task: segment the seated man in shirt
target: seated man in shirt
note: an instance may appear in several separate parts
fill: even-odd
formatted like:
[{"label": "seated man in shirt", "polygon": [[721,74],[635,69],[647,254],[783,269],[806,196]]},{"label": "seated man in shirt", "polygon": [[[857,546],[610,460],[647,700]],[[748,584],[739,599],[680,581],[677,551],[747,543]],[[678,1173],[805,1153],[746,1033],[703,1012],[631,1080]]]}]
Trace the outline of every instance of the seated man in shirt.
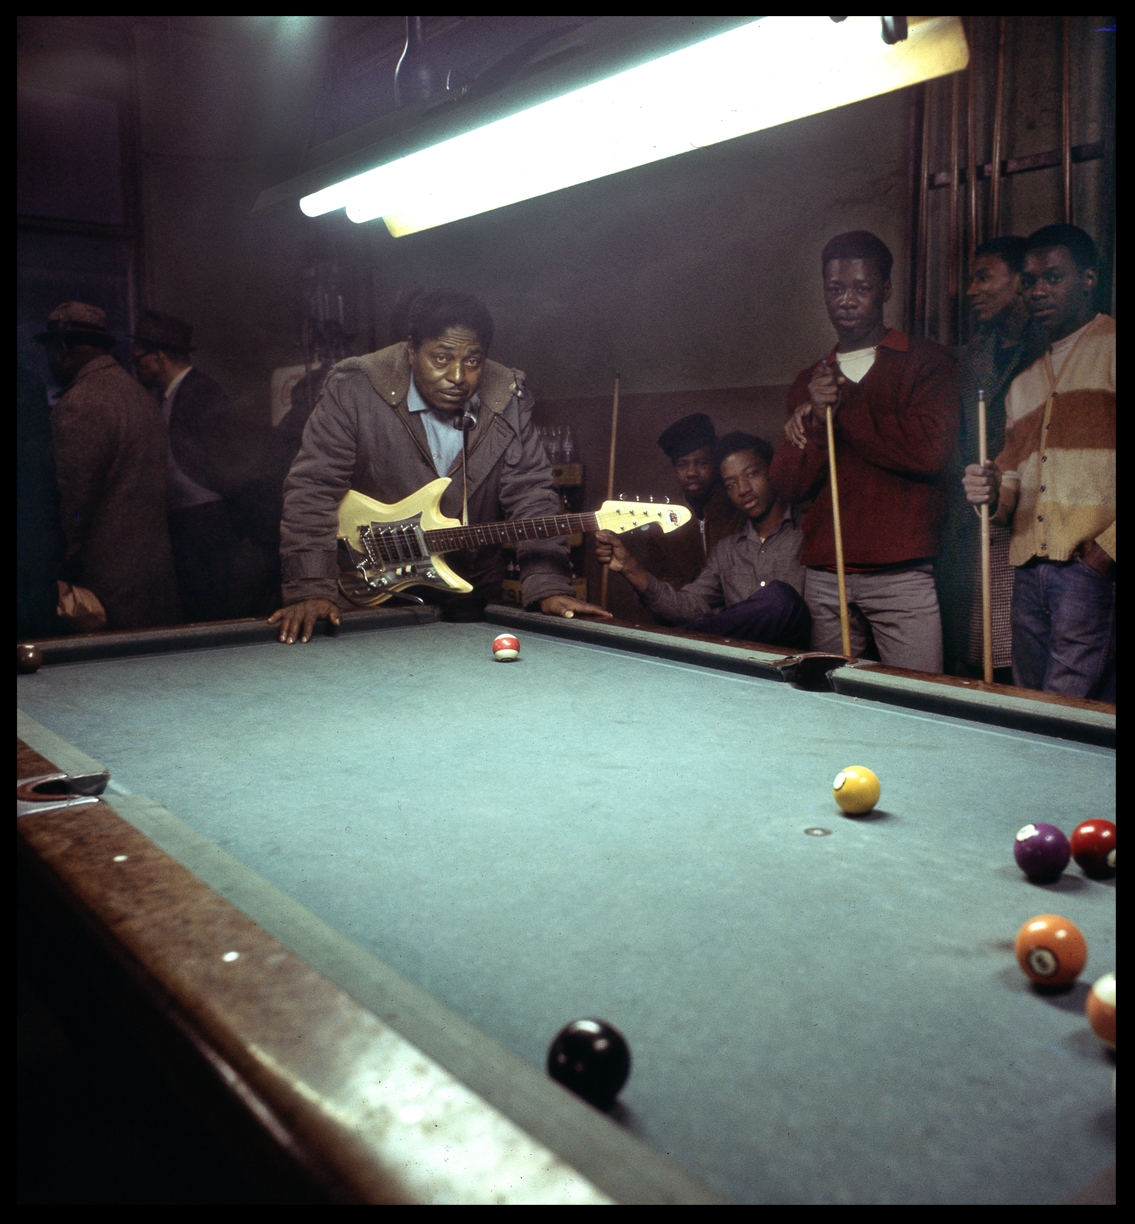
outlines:
[{"label": "seated man in shirt", "polygon": [[1116,471],[1115,322],[1095,309],[1098,260],[1094,242],[1082,229],[1063,223],[1042,228],[1027,240],[1022,285],[1026,307],[1048,346],[1044,354],[1014,378],[1006,399],[1006,443],[994,462],[968,465],[962,482],[968,501],[993,507],[992,523],[1010,527],[1009,561],[1014,568],[1011,617],[1013,679],[1020,686],[1071,696],[1115,701],[1115,533]]},{"label": "seated man in shirt", "polygon": [[730,500],[723,489],[712,454],[717,438],[713,422],[705,413],[696,413],[680,419],[666,428],[658,439],[659,446],[670,460],[693,517],[688,523],[669,533],[647,532],[637,557],[649,572],[678,589],[695,580],[704,568],[709,554],[720,540],[743,529],[746,519]]},{"label": "seated man in shirt", "polygon": [[603,531],[596,535],[598,560],[623,576],[634,587],[645,607],[663,623],[677,624],[689,630],[798,649],[808,647],[811,623],[803,600],[804,572],[799,557],[803,536],[791,512],[768,481],[773,449],[767,441],[738,431],[719,440],[714,451],[715,465],[728,498],[747,520],[741,530],[725,537],[713,548],[699,577],[679,590],[657,578],[632,556],[619,537]]},{"label": "seated man in shirt", "polygon": [[[448,290],[421,295],[410,310],[409,339],[371,354],[339,362],[329,374],[285,483],[281,538],[283,607],[268,619],[280,625],[280,642],[308,641],[318,619],[339,623],[337,544],[339,503],[350,488],[386,504],[397,503],[441,475],[453,478],[441,501],[441,513],[461,520],[466,491],[469,524],[557,515],[563,511],[548,461],[531,420],[534,401],[522,372],[487,359],[494,325],[486,307],[475,298]],[[519,541],[516,546],[525,606],[568,618],[579,612],[609,617],[604,610],[574,597],[567,537]],[[498,599],[505,560],[498,544],[447,555],[446,562],[472,584],[476,595]],[[463,478],[462,420],[467,409],[475,421],[468,435],[468,468]]]},{"label": "seated man in shirt", "polygon": [[875,234],[855,230],[831,239],[821,256],[823,294],[837,342],[824,359],[800,373],[788,394],[786,436],[770,467],[772,483],[791,504],[815,499],[801,522],[805,540],[800,558],[808,568],[805,597],[813,620],[812,649],[836,654],[842,647],[826,424],[827,409],[832,407],[852,654],[863,657],[873,639],[883,664],[940,673],[943,662],[941,621],[932,565],[938,551],[948,500],[946,476],[958,426],[959,402],[954,358],[944,346],[886,328],[883,309],[891,294],[892,253]]}]

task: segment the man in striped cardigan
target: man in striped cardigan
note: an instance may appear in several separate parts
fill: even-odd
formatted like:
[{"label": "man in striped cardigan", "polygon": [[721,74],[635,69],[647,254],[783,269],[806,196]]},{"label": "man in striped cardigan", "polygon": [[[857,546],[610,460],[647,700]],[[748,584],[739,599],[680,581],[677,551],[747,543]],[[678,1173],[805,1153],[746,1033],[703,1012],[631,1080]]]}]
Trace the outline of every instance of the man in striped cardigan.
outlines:
[{"label": "man in striped cardigan", "polygon": [[1073,696],[1115,701],[1115,323],[1094,308],[1099,265],[1094,243],[1084,231],[1067,224],[1046,226],[1029,237],[1021,286],[1031,318],[1045,333],[1046,352],[1013,380],[1006,402],[1005,447],[993,462],[966,467],[963,484],[968,502],[991,505],[993,522],[1011,527],[1010,562],[1015,568],[1011,615],[1013,675],[1017,685]]}]

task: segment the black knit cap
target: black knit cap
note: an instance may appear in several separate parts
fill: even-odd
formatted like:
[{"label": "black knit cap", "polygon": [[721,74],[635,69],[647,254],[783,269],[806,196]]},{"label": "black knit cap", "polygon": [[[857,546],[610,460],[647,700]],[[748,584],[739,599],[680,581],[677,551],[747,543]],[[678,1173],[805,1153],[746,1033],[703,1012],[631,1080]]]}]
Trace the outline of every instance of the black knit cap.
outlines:
[{"label": "black knit cap", "polygon": [[680,419],[669,426],[659,437],[658,444],[667,456],[673,461],[702,447],[713,447],[716,442],[715,428],[710,418],[704,413],[696,413]]}]

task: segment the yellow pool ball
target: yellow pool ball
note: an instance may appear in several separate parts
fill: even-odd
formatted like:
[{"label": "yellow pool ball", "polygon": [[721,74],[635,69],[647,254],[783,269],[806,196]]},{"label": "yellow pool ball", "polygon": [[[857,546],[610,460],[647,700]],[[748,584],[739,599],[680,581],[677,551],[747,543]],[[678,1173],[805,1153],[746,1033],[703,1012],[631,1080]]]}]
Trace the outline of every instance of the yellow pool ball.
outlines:
[{"label": "yellow pool ball", "polygon": [[833,782],[833,797],[841,809],[851,815],[862,815],[871,811],[878,802],[881,791],[879,779],[871,770],[861,766],[849,766],[838,773]]}]

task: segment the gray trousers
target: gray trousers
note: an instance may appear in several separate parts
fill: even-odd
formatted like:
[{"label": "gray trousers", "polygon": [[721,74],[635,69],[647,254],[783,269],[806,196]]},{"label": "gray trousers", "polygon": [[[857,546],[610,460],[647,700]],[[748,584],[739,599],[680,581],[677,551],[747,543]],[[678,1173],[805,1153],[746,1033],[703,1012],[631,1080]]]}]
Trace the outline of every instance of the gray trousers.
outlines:
[{"label": "gray trousers", "polygon": [[[848,573],[846,579],[852,654],[861,657],[873,635],[882,664],[941,674],[943,667],[942,632],[938,598],[930,563],[869,573]],[[812,650],[842,654],[837,574],[812,567],[807,570],[804,596],[812,619]]]}]

